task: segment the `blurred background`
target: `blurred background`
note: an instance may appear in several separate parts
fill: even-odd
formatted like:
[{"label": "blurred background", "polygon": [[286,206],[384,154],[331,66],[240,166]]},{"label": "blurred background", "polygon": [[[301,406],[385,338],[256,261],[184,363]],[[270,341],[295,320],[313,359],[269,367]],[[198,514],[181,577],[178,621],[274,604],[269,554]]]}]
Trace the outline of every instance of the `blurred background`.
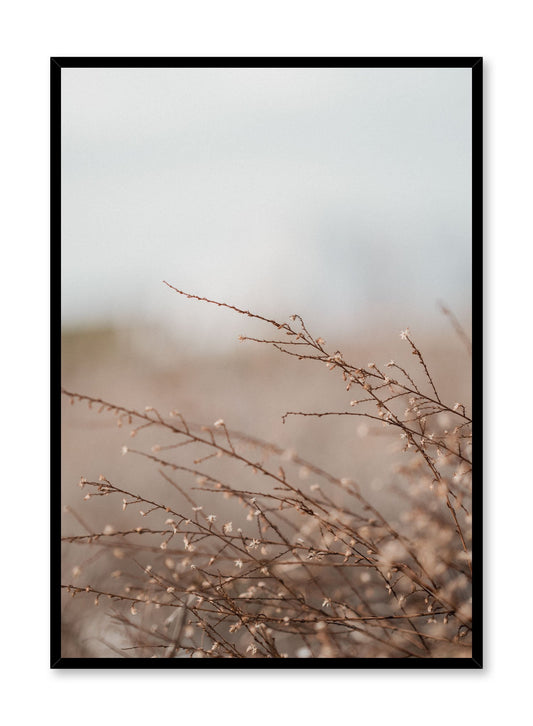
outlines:
[{"label": "blurred background", "polygon": [[296,311],[330,331],[362,331],[384,321],[392,333],[409,322],[413,327],[437,324],[435,301],[441,297],[461,316],[468,315],[470,303],[471,71],[467,69],[62,69],[62,312],[64,326],[160,324],[177,336],[186,334],[190,346],[219,345],[229,345],[232,319],[209,310],[185,308],[160,282],[164,279],[185,290],[281,317]]},{"label": "blurred background", "polygon": [[[323,336],[332,352],[338,347],[352,363],[383,365],[393,357],[425,385],[423,373],[398,333],[409,325],[445,401],[470,404],[471,362],[460,338],[438,307],[439,300],[449,306],[468,334],[471,322],[471,71],[467,69],[189,69],[62,69],[62,383],[67,390],[92,395],[132,409],[155,405],[163,415],[175,407],[193,422],[210,424],[222,416],[229,427],[267,440],[310,459],[336,476],[353,478],[394,516],[397,503],[387,495],[398,454],[398,436],[354,417],[280,419],[286,411],[348,410],[354,392],[347,393],[340,377],[322,365],[290,358],[259,344],[238,342],[239,334],[272,338],[272,329],[230,311],[180,297],[161,282],[165,280],[180,289],[285,321],[293,312],[302,315],[315,337]],[[80,504],[79,476],[95,479],[103,472],[111,481],[168,493],[150,461],[119,453],[131,440],[113,416],[64,400],[62,423],[62,500],[83,518],[65,514],[64,532],[70,534],[122,526],[121,511],[107,512],[108,502]],[[70,548],[63,559],[68,579],[85,566],[82,554]],[[148,434],[134,445],[148,451],[156,441]],[[91,609],[85,638],[96,625]]]}]

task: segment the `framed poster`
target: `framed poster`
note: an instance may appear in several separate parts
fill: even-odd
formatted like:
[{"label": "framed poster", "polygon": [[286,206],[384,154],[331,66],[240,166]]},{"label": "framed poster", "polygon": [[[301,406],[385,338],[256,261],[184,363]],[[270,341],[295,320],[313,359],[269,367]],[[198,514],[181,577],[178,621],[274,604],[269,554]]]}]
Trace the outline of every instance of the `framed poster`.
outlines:
[{"label": "framed poster", "polygon": [[471,58],[51,58],[52,267],[52,619],[51,664],[53,668],[267,668],[480,668],[482,664],[481,454],[472,465],[472,418],[475,410],[477,446],[481,448],[482,326],[482,59]]}]

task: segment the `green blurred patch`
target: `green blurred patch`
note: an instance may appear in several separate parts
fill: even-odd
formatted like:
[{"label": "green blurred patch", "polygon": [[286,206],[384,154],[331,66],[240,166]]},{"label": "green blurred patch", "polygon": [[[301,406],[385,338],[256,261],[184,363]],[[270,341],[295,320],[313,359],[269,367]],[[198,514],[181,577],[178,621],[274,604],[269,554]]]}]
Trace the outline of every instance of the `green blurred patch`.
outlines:
[{"label": "green blurred patch", "polygon": [[61,362],[63,374],[72,372],[89,360],[96,362],[101,362],[116,354],[123,345],[123,334],[113,327],[101,326],[103,327],[84,327],[63,329],[61,335]]}]

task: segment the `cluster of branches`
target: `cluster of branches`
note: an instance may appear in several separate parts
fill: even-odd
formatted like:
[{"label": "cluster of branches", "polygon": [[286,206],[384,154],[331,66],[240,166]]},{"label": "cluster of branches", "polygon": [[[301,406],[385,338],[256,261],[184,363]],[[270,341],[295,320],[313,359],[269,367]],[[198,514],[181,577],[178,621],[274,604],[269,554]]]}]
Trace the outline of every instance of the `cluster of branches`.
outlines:
[{"label": "cluster of branches", "polygon": [[[126,512],[136,509],[150,526],[128,526],[62,538],[68,546],[91,546],[110,563],[118,551],[126,563],[123,572],[100,567],[93,577],[79,567],[62,588],[72,596],[91,597],[94,604],[112,602],[111,617],[124,628],[123,646],[108,645],[123,657],[210,657],[221,658],[336,657],[384,657],[405,658],[470,657],[471,640],[471,420],[463,404],[443,402],[421,352],[407,330],[401,332],[423,373],[424,385],[415,382],[415,376],[392,360],[383,368],[369,362],[365,367],[348,362],[340,351],[328,352],[324,339],[312,336],[300,315],[291,316],[291,323],[281,323],[229,305],[188,294],[170,286],[175,292],[258,319],[276,329],[274,338],[240,338],[272,346],[288,356],[320,362],[339,374],[347,391],[361,391],[346,411],[288,412],[283,416],[361,416],[397,431],[406,454],[404,506],[400,523],[390,521],[369,501],[355,481],[339,478],[296,455],[227,427],[222,418],[210,426],[193,425],[177,410],[165,416],[151,406],[142,412],[63,389],[69,399],[115,415],[119,425],[132,425],[131,436],[146,430],[167,437],[169,444],[154,444],[150,449],[123,447],[123,452],[150,460],[171,489],[162,501],[101,476],[98,481],[80,480],[86,500],[107,496]],[[219,496],[232,504],[231,522],[220,516]],[[453,421],[444,428],[439,421]]]}]

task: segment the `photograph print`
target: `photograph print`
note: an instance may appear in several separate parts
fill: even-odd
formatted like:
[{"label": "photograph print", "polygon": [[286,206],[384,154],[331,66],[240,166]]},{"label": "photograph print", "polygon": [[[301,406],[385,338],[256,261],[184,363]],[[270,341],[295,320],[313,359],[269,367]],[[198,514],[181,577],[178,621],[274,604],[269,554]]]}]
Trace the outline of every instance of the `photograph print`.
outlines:
[{"label": "photograph print", "polygon": [[52,488],[51,668],[482,668],[481,459],[472,465],[472,419],[475,410],[477,446],[481,447],[482,58],[73,58],[51,58]]}]

